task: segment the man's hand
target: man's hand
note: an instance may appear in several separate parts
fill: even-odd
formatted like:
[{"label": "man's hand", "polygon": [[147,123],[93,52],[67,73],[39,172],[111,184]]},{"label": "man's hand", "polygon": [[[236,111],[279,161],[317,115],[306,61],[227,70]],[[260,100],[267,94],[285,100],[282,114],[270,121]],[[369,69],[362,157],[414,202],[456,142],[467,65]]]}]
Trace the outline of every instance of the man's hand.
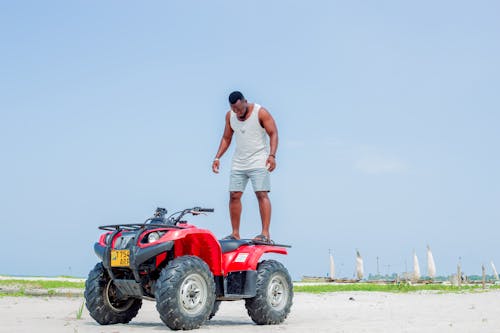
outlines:
[{"label": "man's hand", "polygon": [[219,159],[215,159],[213,162],[212,167],[213,172],[217,174],[219,173],[219,167],[220,163]]},{"label": "man's hand", "polygon": [[266,165],[266,166],[269,172],[272,172],[276,167],[276,161],[274,156],[272,155],[271,155],[267,158]]}]

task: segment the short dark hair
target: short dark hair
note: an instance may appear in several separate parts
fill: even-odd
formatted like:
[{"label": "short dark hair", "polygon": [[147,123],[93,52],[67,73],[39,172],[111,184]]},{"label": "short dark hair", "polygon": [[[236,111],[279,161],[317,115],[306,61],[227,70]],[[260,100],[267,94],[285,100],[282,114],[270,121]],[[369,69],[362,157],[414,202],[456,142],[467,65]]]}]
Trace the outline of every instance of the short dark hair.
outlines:
[{"label": "short dark hair", "polygon": [[244,100],[244,96],[243,95],[240,91],[233,91],[229,96],[229,102],[230,104],[234,104],[239,100]]}]

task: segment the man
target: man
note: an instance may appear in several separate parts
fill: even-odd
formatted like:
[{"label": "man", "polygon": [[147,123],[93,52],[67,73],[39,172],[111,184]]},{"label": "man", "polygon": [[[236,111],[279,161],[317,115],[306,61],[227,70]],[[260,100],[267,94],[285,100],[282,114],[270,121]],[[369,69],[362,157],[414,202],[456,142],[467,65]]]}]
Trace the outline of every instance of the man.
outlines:
[{"label": "man", "polygon": [[242,208],[241,198],[249,179],[258,200],[262,224],[262,232],[253,239],[265,243],[271,243],[270,233],[271,205],[268,195],[270,188],[270,174],[276,167],[276,152],[278,144],[278,137],[277,128],[273,118],[266,109],[255,103],[248,103],[242,93],[234,90],[229,96],[231,110],[227,112],[225,119],[225,127],[218,151],[212,165],[213,173],[219,173],[220,159],[229,147],[234,134],[236,142],[236,147],[232,162],[229,191],[230,195],[229,206],[232,229],[232,233],[224,239],[240,239],[239,227]]}]

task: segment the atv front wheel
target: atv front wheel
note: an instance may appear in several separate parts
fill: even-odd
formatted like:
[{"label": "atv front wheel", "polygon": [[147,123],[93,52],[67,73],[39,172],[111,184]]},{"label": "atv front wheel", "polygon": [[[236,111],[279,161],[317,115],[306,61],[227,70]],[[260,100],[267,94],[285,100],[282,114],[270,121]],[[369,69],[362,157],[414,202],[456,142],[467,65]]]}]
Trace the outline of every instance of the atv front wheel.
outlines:
[{"label": "atv front wheel", "polygon": [[155,289],[156,307],[163,322],[170,328],[174,330],[188,330],[197,328],[208,319],[214,306],[215,296],[215,285],[213,275],[208,266],[204,261],[197,257],[193,256],[183,256],[175,259],[168,264],[162,271],[158,280],[157,280]]},{"label": "atv front wheel", "polygon": [[122,323],[127,323],[136,316],[142,305],[142,299],[133,298],[121,299],[117,298],[117,290],[112,281],[109,277],[101,263],[98,263],[90,272],[85,284],[85,290],[84,294],[86,306],[90,314],[99,324],[104,325]]},{"label": "atv front wheel", "polygon": [[245,300],[245,304],[248,314],[255,323],[259,325],[264,325],[279,324],[283,322],[289,314],[292,303],[293,295],[293,288],[290,276],[286,268],[280,263],[274,260],[267,260],[259,263],[257,272],[256,291],[256,296]]}]

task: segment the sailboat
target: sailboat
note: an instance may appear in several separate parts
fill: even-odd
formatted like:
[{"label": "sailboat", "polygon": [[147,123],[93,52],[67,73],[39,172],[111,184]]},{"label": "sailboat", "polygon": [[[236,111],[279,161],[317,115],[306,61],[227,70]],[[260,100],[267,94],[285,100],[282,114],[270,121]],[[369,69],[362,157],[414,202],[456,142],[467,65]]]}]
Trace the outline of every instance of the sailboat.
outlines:
[{"label": "sailboat", "polygon": [[493,262],[494,261],[491,261],[491,265],[494,273],[494,276],[497,282],[499,280],[499,276],[497,272],[496,268]]},{"label": "sailboat", "polygon": [[421,276],[420,273],[420,269],[417,254],[416,256],[416,252],[414,252],[413,261],[413,280],[417,281],[419,280]]},{"label": "sailboat", "polygon": [[427,245],[427,273],[431,280],[435,277],[436,273],[436,269],[435,264],[431,250],[429,245]]},{"label": "sailboat", "polygon": [[357,253],[356,260],[356,275],[358,280],[361,280],[363,277],[364,272],[363,265],[363,260],[358,250],[355,252]]},{"label": "sailboat", "polygon": [[330,279],[333,280],[335,279],[335,267],[333,255],[334,254],[330,253]]}]

